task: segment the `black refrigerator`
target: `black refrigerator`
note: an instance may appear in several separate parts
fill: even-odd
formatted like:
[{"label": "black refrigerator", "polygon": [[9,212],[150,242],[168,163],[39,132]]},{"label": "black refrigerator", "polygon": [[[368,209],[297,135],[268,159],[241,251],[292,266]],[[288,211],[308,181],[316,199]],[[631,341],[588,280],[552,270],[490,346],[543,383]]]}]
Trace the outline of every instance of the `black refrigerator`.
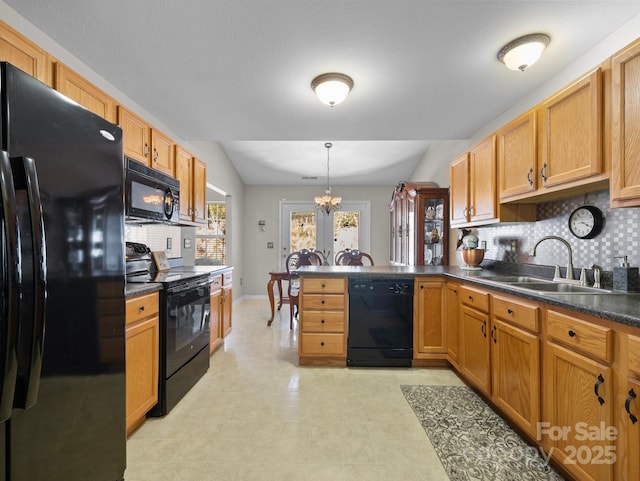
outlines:
[{"label": "black refrigerator", "polygon": [[111,481],[123,479],[126,459],[125,409],[125,337],[123,158],[121,129],[99,117],[4,61],[0,63],[0,179],[1,183],[0,236],[0,276],[1,302],[0,337],[0,481]]}]

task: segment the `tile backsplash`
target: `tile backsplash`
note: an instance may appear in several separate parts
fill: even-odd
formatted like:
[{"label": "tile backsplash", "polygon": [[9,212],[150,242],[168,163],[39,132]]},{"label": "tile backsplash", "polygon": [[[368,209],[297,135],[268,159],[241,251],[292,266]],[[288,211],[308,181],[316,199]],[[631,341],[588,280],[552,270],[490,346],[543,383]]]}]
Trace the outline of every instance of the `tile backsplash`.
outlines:
[{"label": "tile backsplash", "polygon": [[[487,251],[484,258],[502,261],[543,265],[554,265],[567,266],[567,249],[561,242],[552,240],[543,242],[537,249],[535,258],[528,255],[535,242],[542,237],[549,235],[557,235],[568,241],[573,251],[573,264],[576,269],[583,267],[590,268],[593,263],[600,265],[605,271],[611,271],[618,262],[614,257],[626,255],[631,266],[640,266],[640,237],[638,230],[640,223],[640,208],[617,208],[613,209],[609,207],[609,190],[577,196],[557,201],[537,204],[537,223],[528,223],[502,224],[494,226],[481,227],[472,230],[480,240],[487,242]],[[603,213],[605,221],[601,233],[592,239],[586,240],[578,239],[569,232],[568,217],[574,209],[585,204],[598,207]]]},{"label": "tile backsplash", "polygon": [[128,224],[125,224],[125,240],[131,242],[137,242],[146,244],[152,251],[165,251],[168,258],[177,258],[181,257],[181,228],[163,224]]}]

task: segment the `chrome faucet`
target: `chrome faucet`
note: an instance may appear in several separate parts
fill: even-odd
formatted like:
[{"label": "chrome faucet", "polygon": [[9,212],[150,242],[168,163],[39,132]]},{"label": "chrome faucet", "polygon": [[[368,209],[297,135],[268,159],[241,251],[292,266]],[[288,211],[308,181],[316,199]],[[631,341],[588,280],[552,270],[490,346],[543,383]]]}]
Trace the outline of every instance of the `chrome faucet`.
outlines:
[{"label": "chrome faucet", "polygon": [[572,253],[572,249],[570,244],[564,239],[558,236],[551,235],[540,238],[534,245],[529,254],[530,256],[534,257],[536,254],[536,250],[539,244],[546,240],[550,240],[552,239],[557,240],[563,243],[567,247],[568,253],[568,261],[566,270],[566,274],[565,278],[568,280],[574,280],[573,274]]},{"label": "chrome faucet", "polygon": [[594,278],[594,282],[593,287],[596,288],[601,288],[601,280],[602,268],[598,265],[594,264],[590,267],[593,271]]}]

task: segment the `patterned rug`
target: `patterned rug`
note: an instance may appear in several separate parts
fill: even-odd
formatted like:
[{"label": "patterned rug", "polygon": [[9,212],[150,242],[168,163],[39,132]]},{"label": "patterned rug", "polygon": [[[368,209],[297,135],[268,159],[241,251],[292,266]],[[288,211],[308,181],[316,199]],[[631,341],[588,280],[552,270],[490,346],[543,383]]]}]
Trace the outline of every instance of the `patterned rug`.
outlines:
[{"label": "patterned rug", "polygon": [[405,385],[401,387],[403,394],[419,420],[436,451],[451,481],[561,481],[565,479],[549,466],[537,448],[529,445],[494,412],[482,399],[466,386],[415,386]]}]

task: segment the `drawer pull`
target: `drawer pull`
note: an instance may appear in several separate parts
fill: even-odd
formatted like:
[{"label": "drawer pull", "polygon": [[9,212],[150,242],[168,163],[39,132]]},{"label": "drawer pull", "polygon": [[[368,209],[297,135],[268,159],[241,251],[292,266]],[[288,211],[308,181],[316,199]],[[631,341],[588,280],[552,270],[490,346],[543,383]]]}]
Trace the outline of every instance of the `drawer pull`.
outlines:
[{"label": "drawer pull", "polygon": [[327,287],[326,286],[324,283],[320,286],[323,288]]},{"label": "drawer pull", "polygon": [[321,303],[322,304],[324,305],[325,304],[325,300],[322,300]]},{"label": "drawer pull", "polygon": [[603,374],[599,374],[597,378],[597,381],[594,386],[594,392],[601,406],[602,405],[603,405],[605,401],[599,394],[599,388],[601,384],[605,381],[602,375]]},{"label": "drawer pull", "polygon": [[323,320],[322,318],[321,323],[324,324],[325,322],[324,318]]},{"label": "drawer pull", "polygon": [[631,401],[635,399],[637,396],[632,388],[629,392],[629,396],[627,398],[625,402],[625,409],[628,414],[632,424],[635,424],[638,420],[638,419],[635,415],[630,412],[630,405]]},{"label": "drawer pull", "polygon": [[324,346],[325,343],[323,342],[325,341],[321,341],[320,344],[322,346]]},{"label": "drawer pull", "polygon": [[508,315],[509,314],[513,314],[513,310],[509,308],[507,310]]},{"label": "drawer pull", "polygon": [[143,305],[139,307],[139,312],[143,312],[145,310],[145,306]]},{"label": "drawer pull", "polygon": [[471,301],[473,301],[473,296],[470,296],[469,294],[468,299]]},{"label": "drawer pull", "polygon": [[576,335],[575,331],[571,330],[569,330],[568,333],[569,337],[575,337]]}]

